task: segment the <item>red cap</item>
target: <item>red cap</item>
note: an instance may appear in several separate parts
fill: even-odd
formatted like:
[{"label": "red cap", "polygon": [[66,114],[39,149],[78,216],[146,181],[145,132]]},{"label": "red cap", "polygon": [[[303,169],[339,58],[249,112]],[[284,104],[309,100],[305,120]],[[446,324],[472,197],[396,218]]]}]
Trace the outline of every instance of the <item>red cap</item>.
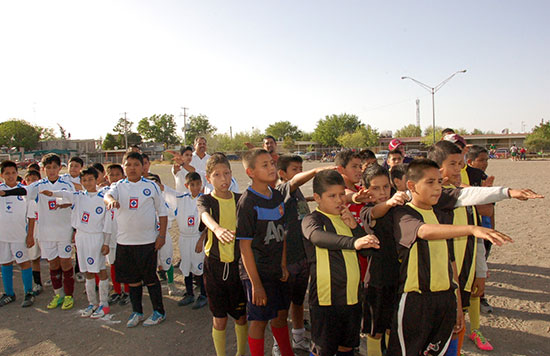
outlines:
[{"label": "red cap", "polygon": [[398,147],[404,144],[398,139],[394,139],[392,140],[391,140],[388,146],[388,149],[391,151],[395,150]]},{"label": "red cap", "polygon": [[464,148],[467,144],[464,138],[461,136],[457,134],[449,134],[443,137],[445,138],[442,138],[446,141],[449,141],[456,144],[458,143],[463,146]]}]

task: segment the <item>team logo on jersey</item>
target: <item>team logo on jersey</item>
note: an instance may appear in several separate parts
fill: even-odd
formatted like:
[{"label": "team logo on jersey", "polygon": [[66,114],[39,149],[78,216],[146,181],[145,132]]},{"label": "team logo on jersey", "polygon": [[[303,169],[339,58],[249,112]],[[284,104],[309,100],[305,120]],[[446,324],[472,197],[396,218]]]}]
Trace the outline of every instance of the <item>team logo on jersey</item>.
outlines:
[{"label": "team logo on jersey", "polygon": [[35,219],[38,220],[38,212],[35,212]]},{"label": "team logo on jersey", "polygon": [[202,270],[203,266],[203,265],[202,261],[201,263],[199,263],[197,267],[199,271]]},{"label": "team logo on jersey", "polygon": [[68,253],[72,251],[72,249],[71,245],[67,245],[65,248],[65,251]]},{"label": "team logo on jersey", "polygon": [[143,190],[143,194],[146,196],[150,196],[151,194],[151,190],[147,188]]},{"label": "team logo on jersey", "polygon": [[101,207],[97,207],[95,211],[97,215],[98,214],[99,215],[103,213],[103,208]]},{"label": "team logo on jersey", "polygon": [[52,200],[48,201],[48,204],[49,210],[56,210],[57,206],[57,204],[56,200]]},{"label": "team logo on jersey", "polygon": [[160,231],[160,224],[158,221],[156,224],[156,231]]},{"label": "team logo on jersey", "polygon": [[12,203],[8,201],[6,203],[6,213],[11,213],[12,211],[12,205],[11,205]]},{"label": "team logo on jersey", "polygon": [[21,196],[17,196],[17,200],[22,201],[25,199]]},{"label": "team logo on jersey", "polygon": [[88,223],[90,218],[90,214],[86,212],[84,212],[82,216],[81,221],[86,224]]},{"label": "team logo on jersey", "polygon": [[22,251],[18,251],[15,253],[15,257],[17,258],[21,258],[23,257],[23,253]]},{"label": "team logo on jersey", "polygon": [[139,199],[137,198],[130,198],[129,203],[129,209],[136,210],[134,209],[138,209],[139,205]]},{"label": "team logo on jersey", "polygon": [[167,258],[166,260],[166,264],[169,265],[171,265],[172,260],[170,259],[172,258]]},{"label": "team logo on jersey", "polygon": [[111,219],[114,220],[115,213],[114,210],[111,210]]},{"label": "team logo on jersey", "polygon": [[93,265],[94,261],[95,260],[91,257],[89,257],[87,258],[87,262],[89,265]]},{"label": "team logo on jersey", "polygon": [[195,217],[193,216],[188,216],[187,220],[188,224],[188,227],[194,226],[195,224]]}]

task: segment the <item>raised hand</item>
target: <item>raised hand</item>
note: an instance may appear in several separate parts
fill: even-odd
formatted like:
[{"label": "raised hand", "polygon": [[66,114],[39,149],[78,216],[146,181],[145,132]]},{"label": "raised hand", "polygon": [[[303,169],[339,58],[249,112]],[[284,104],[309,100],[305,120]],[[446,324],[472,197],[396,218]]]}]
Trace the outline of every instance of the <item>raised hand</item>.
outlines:
[{"label": "raised hand", "polygon": [[509,189],[509,193],[510,197],[516,199],[524,201],[526,200],[533,199],[541,199],[545,196],[538,194],[530,189]]},{"label": "raised hand", "polygon": [[513,242],[512,238],[504,234],[493,229],[486,228],[477,226],[473,226],[473,236],[484,239],[490,241],[490,242],[499,246],[509,242]]}]

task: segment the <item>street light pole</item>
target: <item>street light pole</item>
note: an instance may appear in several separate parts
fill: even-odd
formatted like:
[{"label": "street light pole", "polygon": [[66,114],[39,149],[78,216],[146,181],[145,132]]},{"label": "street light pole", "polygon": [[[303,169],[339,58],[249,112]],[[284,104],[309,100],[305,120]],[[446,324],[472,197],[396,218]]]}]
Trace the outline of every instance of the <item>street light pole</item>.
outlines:
[{"label": "street light pole", "polygon": [[430,92],[432,97],[432,107],[433,121],[432,125],[433,137],[433,143],[435,144],[436,140],[435,129],[435,93],[448,82],[458,73],[466,73],[467,70],[462,70],[454,73],[446,79],[444,80],[436,86],[432,87],[417,80],[411,77],[406,76],[402,76],[401,79],[409,79],[416,83],[423,88]]}]

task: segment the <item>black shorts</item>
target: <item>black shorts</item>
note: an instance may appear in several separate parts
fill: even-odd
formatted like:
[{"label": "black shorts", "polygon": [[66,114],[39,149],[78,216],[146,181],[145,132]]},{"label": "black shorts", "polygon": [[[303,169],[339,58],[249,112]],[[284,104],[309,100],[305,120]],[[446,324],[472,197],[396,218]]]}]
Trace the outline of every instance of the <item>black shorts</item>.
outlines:
[{"label": "black shorts", "polygon": [[117,244],[116,251],[116,257],[115,270],[117,282],[129,284],[143,282],[144,285],[149,285],[158,283],[158,280],[156,272],[157,266],[157,252],[155,249],[155,243],[149,243],[151,244],[139,245],[123,245]]},{"label": "black shorts", "polygon": [[239,275],[239,267],[238,262],[225,263],[213,258],[206,256],[204,262],[204,279],[205,287],[208,298],[209,307],[214,317],[219,318],[225,318],[228,314],[234,318],[238,319],[246,314],[246,299],[243,287]]},{"label": "black shorts", "polygon": [[462,308],[467,308],[470,306],[470,302],[471,292],[460,290],[461,298]]},{"label": "black shorts", "polygon": [[354,348],[359,346],[360,342],[361,307],[360,303],[352,305],[324,306],[310,306],[311,329],[312,351],[319,356],[331,356],[336,354],[339,346]]},{"label": "black shorts", "polygon": [[404,293],[399,296],[398,308],[393,321],[388,348],[387,355],[397,356],[420,355],[427,354],[434,355],[444,355],[451,340],[453,329],[456,322],[456,314],[457,310],[456,297],[453,291],[420,294],[414,292]]},{"label": "black shorts", "polygon": [[279,280],[272,280],[263,278],[262,283],[263,287],[267,296],[267,306],[259,306],[252,303],[252,285],[249,279],[242,280],[244,286],[247,300],[247,316],[248,320],[264,321],[268,321],[276,318],[280,310],[289,310],[290,302],[287,282],[282,282]]},{"label": "black shorts", "polygon": [[385,333],[387,329],[390,330],[393,316],[394,315],[397,302],[397,286],[385,286],[381,287],[367,286],[365,293],[364,316],[364,324],[363,331],[372,335]]},{"label": "black shorts", "polygon": [[305,297],[307,290],[309,279],[309,265],[305,259],[296,263],[287,265],[287,269],[290,275],[288,281],[290,300],[294,305],[303,305]]}]

